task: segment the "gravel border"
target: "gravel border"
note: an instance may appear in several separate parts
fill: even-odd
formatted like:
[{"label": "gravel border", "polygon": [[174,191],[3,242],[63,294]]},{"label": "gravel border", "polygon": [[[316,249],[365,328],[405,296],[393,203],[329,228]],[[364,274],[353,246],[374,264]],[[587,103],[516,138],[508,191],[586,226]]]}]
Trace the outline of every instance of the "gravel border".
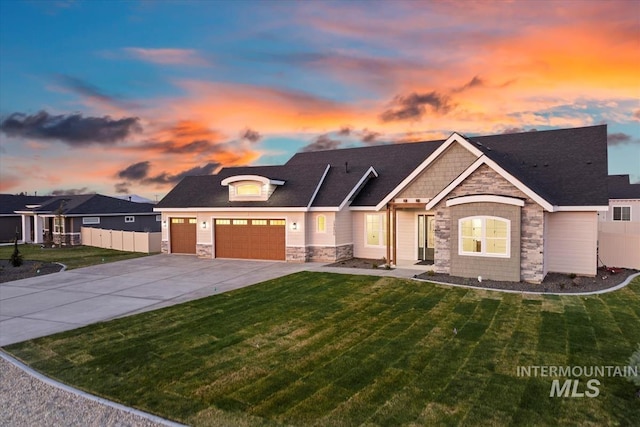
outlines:
[{"label": "gravel border", "polygon": [[542,291],[536,292],[532,291],[484,287],[476,285],[469,285],[450,283],[426,279],[415,276],[411,279],[413,280],[423,282],[449,286],[483,290],[500,292],[521,294],[544,295],[573,296],[585,296],[602,294],[615,291],[625,287],[637,277],[640,277],[640,273],[636,273],[629,276],[621,283],[612,287],[586,292],[546,292]]},{"label": "gravel border", "polygon": [[0,350],[0,409],[0,425],[18,427],[47,427],[88,426],[153,427],[162,426],[179,427],[184,425],[95,396],[56,381],[37,372]]}]

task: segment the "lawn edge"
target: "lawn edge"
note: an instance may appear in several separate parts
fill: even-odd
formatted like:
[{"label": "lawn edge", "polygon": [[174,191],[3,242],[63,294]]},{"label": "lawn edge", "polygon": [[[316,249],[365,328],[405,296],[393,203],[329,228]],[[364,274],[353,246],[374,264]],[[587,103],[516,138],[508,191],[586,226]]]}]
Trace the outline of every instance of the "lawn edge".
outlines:
[{"label": "lawn edge", "polygon": [[123,411],[169,427],[185,427],[186,425],[175,422],[150,413],[133,408],[124,405],[92,394],[75,388],[51,378],[35,370],[29,366],[15,358],[0,347],[0,358],[1,358],[29,375],[46,384],[59,389],[91,401]]}]

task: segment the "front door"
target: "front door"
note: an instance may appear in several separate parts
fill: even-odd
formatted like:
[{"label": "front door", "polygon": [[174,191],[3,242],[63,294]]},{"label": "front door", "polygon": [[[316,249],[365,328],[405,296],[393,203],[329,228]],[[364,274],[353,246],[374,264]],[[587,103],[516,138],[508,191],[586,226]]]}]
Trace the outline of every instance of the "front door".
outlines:
[{"label": "front door", "polygon": [[434,233],[434,215],[418,215],[418,259],[424,261],[434,261],[435,234]]}]

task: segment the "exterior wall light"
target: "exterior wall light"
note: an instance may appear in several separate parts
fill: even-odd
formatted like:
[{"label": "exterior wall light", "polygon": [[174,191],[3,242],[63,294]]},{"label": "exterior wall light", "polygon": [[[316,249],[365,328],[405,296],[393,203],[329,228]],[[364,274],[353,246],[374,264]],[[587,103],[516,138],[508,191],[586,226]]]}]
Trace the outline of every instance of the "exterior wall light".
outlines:
[{"label": "exterior wall light", "polygon": [[297,231],[298,229],[298,224],[295,222],[294,221],[291,225],[291,229],[294,231]]},{"label": "exterior wall light", "polygon": [[207,229],[208,224],[206,223],[208,222],[204,221],[201,224],[201,228],[203,229]]},{"label": "exterior wall light", "polygon": [[167,228],[167,221],[166,219],[162,221],[162,226],[163,228]]}]

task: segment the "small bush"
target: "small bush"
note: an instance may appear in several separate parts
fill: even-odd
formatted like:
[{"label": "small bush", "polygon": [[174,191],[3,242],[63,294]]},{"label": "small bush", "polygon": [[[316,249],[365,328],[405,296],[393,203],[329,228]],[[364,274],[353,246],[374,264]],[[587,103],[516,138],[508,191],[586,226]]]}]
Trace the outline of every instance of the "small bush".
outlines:
[{"label": "small bush", "polygon": [[639,375],[631,376],[627,377],[627,379],[640,388],[640,344],[638,344],[638,348],[631,356],[628,363],[630,368],[637,370],[639,373]]},{"label": "small bush", "polygon": [[17,239],[15,239],[14,242],[14,250],[10,258],[10,262],[13,267],[18,267],[22,265],[23,263],[23,259],[22,255],[19,250],[18,247]]},{"label": "small bush", "polygon": [[434,276],[436,274],[434,270],[429,270],[425,273],[429,276]]},{"label": "small bush", "polygon": [[567,276],[571,279],[574,279],[578,276],[574,273],[572,273]]}]

